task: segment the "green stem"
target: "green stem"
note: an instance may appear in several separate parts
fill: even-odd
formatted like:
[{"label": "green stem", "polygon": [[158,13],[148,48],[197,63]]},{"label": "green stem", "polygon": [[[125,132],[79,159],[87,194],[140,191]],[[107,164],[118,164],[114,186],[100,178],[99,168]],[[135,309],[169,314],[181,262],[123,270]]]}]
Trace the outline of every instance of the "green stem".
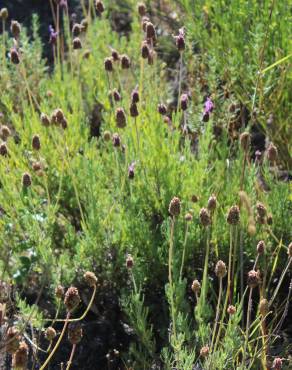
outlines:
[{"label": "green stem", "polygon": [[173,254],[174,236],[175,218],[174,216],[171,220],[170,240],[169,247],[169,258],[168,267],[169,269],[168,274],[170,289],[171,295],[170,293],[171,305],[171,314],[173,329],[174,338],[176,338],[176,331],[175,316],[174,297],[174,291],[172,275]]},{"label": "green stem", "polygon": [[182,279],[183,270],[185,258],[186,245],[188,236],[188,232],[189,224],[187,221],[186,226],[185,235],[183,247],[182,259],[181,264],[179,280],[181,281]]},{"label": "green stem", "polygon": [[76,344],[73,344],[69,360],[68,359],[66,370],[69,370],[73,361],[73,359],[76,349]]},{"label": "green stem", "polygon": [[216,310],[216,314],[214,326],[212,339],[211,343],[210,350],[211,351],[215,338],[217,326],[218,320],[219,319],[220,307],[222,295],[222,277],[220,277],[219,284],[219,292],[217,306]]},{"label": "green stem", "polygon": [[243,354],[242,365],[242,369],[244,370],[245,366],[246,354],[248,342],[249,333],[250,325],[250,316],[252,305],[252,295],[253,289],[251,286],[250,290],[248,303],[247,314],[246,330],[245,337],[244,349]]}]

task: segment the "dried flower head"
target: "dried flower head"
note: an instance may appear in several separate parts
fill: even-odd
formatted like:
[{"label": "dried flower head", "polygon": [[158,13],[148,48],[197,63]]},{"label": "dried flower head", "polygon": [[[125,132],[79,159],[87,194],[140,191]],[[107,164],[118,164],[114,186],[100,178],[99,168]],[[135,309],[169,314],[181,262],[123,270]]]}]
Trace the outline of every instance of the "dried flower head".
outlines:
[{"label": "dried flower head", "polygon": [[118,90],[116,89],[115,89],[112,91],[112,95],[115,102],[121,101],[121,96]]},{"label": "dried flower head", "polygon": [[283,365],[282,360],[282,359],[278,357],[274,359],[273,363],[272,368],[276,370],[281,370]]},{"label": "dried flower head", "polygon": [[207,207],[210,212],[211,210],[211,212],[215,210],[217,205],[217,199],[215,195],[212,195],[208,200],[208,202]]},{"label": "dried flower head", "polygon": [[47,340],[51,342],[56,336],[57,335],[56,330],[52,327],[48,327],[45,331],[45,336]]},{"label": "dried flower head", "polygon": [[73,49],[75,50],[82,49],[82,45],[81,41],[79,37],[75,37],[73,40]]},{"label": "dried flower head", "polygon": [[219,260],[216,265],[215,269],[215,273],[218,278],[224,278],[227,273],[226,264],[221,260]]},{"label": "dried flower head", "polygon": [[275,162],[278,156],[278,151],[276,147],[273,143],[270,143],[267,149],[266,154],[268,160],[273,163],[274,162]]},{"label": "dried flower head", "polygon": [[138,8],[138,14],[142,17],[146,15],[146,5],[143,3],[138,3],[137,10]]},{"label": "dried flower head", "polygon": [[186,213],[185,217],[185,221],[189,222],[192,221],[193,217],[193,215],[189,212],[187,213]]},{"label": "dried flower head", "polygon": [[257,252],[260,256],[261,255],[265,252],[266,246],[264,241],[262,240],[258,242],[257,247]]},{"label": "dried flower head", "polygon": [[13,354],[19,347],[20,339],[20,335],[18,329],[15,327],[9,327],[6,334],[6,344],[5,348],[8,353]]},{"label": "dried flower head", "polygon": [[76,23],[73,25],[72,32],[73,36],[76,37],[80,35],[82,31],[82,27],[81,24]]},{"label": "dried flower head", "polygon": [[132,91],[131,96],[131,102],[134,103],[138,103],[140,100],[139,92],[137,88],[136,88]]},{"label": "dried flower head", "polygon": [[32,182],[31,177],[29,173],[24,173],[22,177],[22,184],[24,188],[27,188],[31,186]]},{"label": "dried flower head", "polygon": [[17,39],[19,36],[21,32],[21,26],[18,21],[12,20],[11,23],[10,29],[13,36],[13,37]]},{"label": "dried flower head", "polygon": [[56,298],[61,299],[63,299],[65,291],[63,286],[59,285],[55,288],[55,294]]},{"label": "dried flower head", "polygon": [[200,356],[204,357],[204,358],[208,356],[209,354],[209,346],[203,346],[200,351]]},{"label": "dried flower head", "polygon": [[113,142],[113,146],[115,147],[119,147],[121,145],[121,141],[120,137],[118,133],[114,133],[112,137]]},{"label": "dried flower head", "polygon": [[257,202],[256,207],[257,212],[259,217],[262,218],[264,218],[266,216],[267,212],[267,210],[264,204],[260,202]]},{"label": "dried flower head", "polygon": [[130,58],[126,55],[125,54],[121,56],[121,65],[122,69],[129,69],[131,65],[131,63]]},{"label": "dried flower head", "polygon": [[273,217],[271,213],[270,212],[267,216],[267,224],[271,226],[273,223]]},{"label": "dried flower head", "polygon": [[148,42],[143,41],[141,48],[141,55],[143,59],[148,59],[148,58],[150,54],[150,49],[148,44],[146,43]]},{"label": "dried flower head", "polygon": [[178,197],[174,197],[170,202],[169,207],[169,212],[171,216],[176,217],[174,216],[179,216],[181,208],[181,202],[179,198]]},{"label": "dried flower head", "polygon": [[255,288],[260,282],[260,275],[259,271],[252,270],[248,272],[248,274],[247,283],[250,288]]},{"label": "dried flower head", "polygon": [[87,271],[84,275],[84,278],[87,284],[91,287],[92,287],[96,286],[97,280],[97,279],[96,275],[92,272]]},{"label": "dried flower head", "polygon": [[27,369],[28,355],[29,350],[27,345],[23,340],[19,345],[19,347],[15,353],[13,355],[12,359],[12,363],[13,369],[18,370],[25,370]]},{"label": "dried flower head", "polygon": [[157,109],[159,113],[159,114],[164,115],[166,115],[167,111],[167,108],[165,104],[160,103],[160,105],[159,103]]},{"label": "dried flower head", "polygon": [[209,212],[206,208],[202,208],[200,211],[199,216],[201,224],[205,227],[209,226],[211,223],[211,218]]},{"label": "dried flower head", "polygon": [[194,193],[191,197],[191,201],[194,203],[197,203],[199,199],[198,198]]},{"label": "dried flower head", "polygon": [[113,65],[113,61],[111,57],[107,57],[106,59],[105,57],[104,63],[104,67],[107,72],[112,72],[114,70]]},{"label": "dried flower head", "polygon": [[132,103],[130,106],[130,113],[131,117],[137,117],[139,115],[138,108],[136,103]]},{"label": "dried flower head", "polygon": [[229,305],[227,309],[228,314],[230,315],[234,315],[236,312],[236,307],[232,305]]},{"label": "dried flower head", "polygon": [[116,123],[118,128],[124,128],[126,125],[126,116],[125,112],[123,108],[117,108],[116,111]]},{"label": "dried flower head", "polygon": [[10,53],[10,59],[13,64],[19,64],[20,62],[20,57],[18,52],[16,48],[11,48]]},{"label": "dried flower head", "polygon": [[113,49],[111,51],[111,55],[114,62],[116,62],[120,60],[120,56],[117,50]]},{"label": "dried flower head", "polygon": [[198,280],[194,280],[191,287],[192,290],[195,294],[200,292],[201,286],[200,282]]},{"label": "dried flower head", "polygon": [[264,298],[260,300],[259,306],[259,310],[260,314],[264,317],[268,314],[269,310],[269,304],[267,299]]},{"label": "dried flower head", "polygon": [[156,39],[156,33],[154,25],[150,22],[147,22],[145,28],[146,26],[146,35],[147,39]]},{"label": "dried flower head", "polygon": [[126,268],[128,269],[132,269],[134,265],[134,261],[132,256],[129,254],[128,253],[126,260]]},{"label": "dried flower head", "polygon": [[105,10],[103,2],[99,0],[96,0],[95,5],[96,10],[97,14],[97,15],[101,16],[101,15],[104,11]]},{"label": "dried flower head", "polygon": [[4,143],[4,142],[0,144],[0,155],[3,156],[7,156],[8,154],[8,149],[6,143]]},{"label": "dried flower head", "polygon": [[231,225],[237,225],[239,223],[240,219],[240,211],[238,206],[237,205],[233,205],[229,210],[227,217],[227,222]]},{"label": "dried flower head", "polygon": [[41,118],[41,122],[43,126],[48,127],[51,123],[50,117],[46,114],[45,113],[41,113],[40,120]]},{"label": "dried flower head", "polygon": [[0,132],[0,136],[2,140],[6,141],[11,134],[11,131],[8,126],[4,125],[1,128]]},{"label": "dried flower head", "polygon": [[103,137],[104,141],[108,142],[109,141],[111,140],[111,135],[110,131],[106,131],[103,133]]},{"label": "dried flower head", "polygon": [[246,151],[249,149],[250,143],[250,136],[249,132],[243,132],[240,136],[240,143],[243,150]]},{"label": "dried flower head", "polygon": [[78,344],[81,340],[83,336],[83,332],[81,324],[78,322],[73,322],[69,324],[68,329],[68,338],[69,342],[73,345]]},{"label": "dried flower head", "polygon": [[187,111],[188,105],[188,101],[189,99],[187,94],[182,94],[180,98],[180,104],[181,110],[185,111],[186,109]]},{"label": "dried flower head", "polygon": [[41,147],[41,143],[40,140],[39,135],[34,135],[32,139],[32,147],[33,149],[38,151],[38,149],[39,151]]},{"label": "dried flower head", "polygon": [[8,11],[7,8],[2,8],[0,11],[0,17],[2,20],[6,20],[7,19],[9,14],[8,15]]},{"label": "dried flower head", "polygon": [[78,290],[76,287],[70,287],[65,294],[64,303],[68,311],[70,311],[77,307],[80,302],[80,298]]},{"label": "dried flower head", "polygon": [[287,251],[289,258],[292,258],[292,242],[291,242],[288,247],[288,253]]}]

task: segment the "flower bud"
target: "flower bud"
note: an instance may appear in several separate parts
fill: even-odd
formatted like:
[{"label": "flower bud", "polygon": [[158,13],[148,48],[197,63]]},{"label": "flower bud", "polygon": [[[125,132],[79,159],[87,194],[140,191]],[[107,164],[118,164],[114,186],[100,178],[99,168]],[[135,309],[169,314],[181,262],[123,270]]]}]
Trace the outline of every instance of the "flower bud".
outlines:
[{"label": "flower bud", "polygon": [[194,280],[191,287],[192,290],[195,294],[200,292],[201,288],[201,285],[199,281],[198,280]]},{"label": "flower bud", "polygon": [[71,344],[74,345],[78,344],[81,340],[83,336],[83,332],[81,324],[78,322],[73,322],[69,324],[68,329],[68,339]]},{"label": "flower bud", "polygon": [[260,275],[259,271],[252,270],[248,272],[248,274],[247,283],[250,288],[255,288],[260,282]]},{"label": "flower bud", "polygon": [[171,216],[179,216],[181,208],[181,203],[179,198],[178,197],[174,197],[171,201],[169,205],[169,212]]},{"label": "flower bud", "polygon": [[10,29],[13,36],[13,37],[17,39],[19,36],[21,31],[21,27],[19,23],[20,22],[18,22],[14,20],[11,21],[11,25]]},{"label": "flower bud", "polygon": [[230,208],[230,209],[227,216],[227,222],[231,225],[237,225],[239,223],[240,219],[240,211],[238,206],[236,205],[235,205]]},{"label": "flower bud", "polygon": [[205,346],[201,348],[200,352],[200,356],[205,358],[206,357],[209,355],[209,347],[207,346]]},{"label": "flower bud", "polygon": [[282,363],[282,359],[278,357],[274,359],[272,367],[275,370],[281,370],[283,365]]},{"label": "flower bud", "polygon": [[2,139],[2,140],[6,141],[11,134],[11,131],[8,126],[4,125],[1,128],[0,132],[0,136]]},{"label": "flower bud", "polygon": [[121,145],[121,141],[120,137],[118,133],[114,133],[112,137],[113,142],[113,146],[115,147],[119,147]]},{"label": "flower bud", "polygon": [[278,151],[276,147],[273,143],[270,143],[266,153],[266,155],[269,161],[273,163],[274,162],[276,161],[278,155]]},{"label": "flower bud", "polygon": [[45,336],[47,340],[51,342],[56,336],[57,335],[56,330],[52,327],[48,327],[45,332]]},{"label": "flower bud", "polygon": [[48,115],[44,113],[41,113],[41,117],[40,115],[41,122],[43,126],[48,127],[51,123],[51,121]]},{"label": "flower bud", "polygon": [[139,114],[137,104],[133,103],[132,103],[130,107],[130,113],[131,117],[137,117]]},{"label": "flower bud", "polygon": [[129,254],[126,259],[126,268],[128,269],[132,269],[134,265],[134,261],[131,255]]},{"label": "flower bud", "polygon": [[142,17],[146,15],[146,7],[144,3],[138,3],[137,10],[138,8],[138,14]]},{"label": "flower bud", "polygon": [[257,247],[257,252],[260,256],[261,255],[265,252],[266,246],[264,241],[262,240],[258,242]]},{"label": "flower bud", "polygon": [[64,292],[64,287],[60,285],[58,285],[55,289],[55,296],[59,299],[63,299],[65,291]]},{"label": "flower bud", "polygon": [[235,306],[231,305],[229,305],[227,309],[228,314],[230,315],[234,315],[236,313],[236,309]]},{"label": "flower bud", "polygon": [[6,143],[1,143],[0,146],[0,155],[3,156],[7,156],[8,154],[8,149]]},{"label": "flower bud", "polygon": [[7,8],[2,8],[0,11],[0,17],[2,20],[6,20],[8,17],[8,12]]},{"label": "flower bud", "polygon": [[134,103],[138,103],[140,99],[139,96],[139,91],[136,89],[134,89],[131,94],[131,102]]},{"label": "flower bud", "polygon": [[193,217],[191,213],[189,212],[187,213],[186,213],[185,217],[185,221],[189,222],[192,221]]},{"label": "flower bud", "polygon": [[185,50],[185,39],[183,35],[181,34],[175,37],[177,49],[181,52]]},{"label": "flower bud", "polygon": [[215,210],[217,205],[217,199],[215,195],[213,195],[208,199],[208,203],[207,207],[210,212],[211,210],[211,212]]},{"label": "flower bud", "polygon": [[112,95],[113,97],[115,102],[117,102],[121,101],[121,96],[117,89],[115,89],[112,91]]},{"label": "flower bud", "polygon": [[165,104],[160,103],[159,105],[158,103],[158,109],[157,107],[158,112],[162,115],[166,115],[167,111],[167,109],[165,105]]},{"label": "flower bud", "polygon": [[73,40],[73,49],[76,50],[80,49],[82,48],[82,44],[80,39],[79,37],[75,37]]},{"label": "flower bud", "polygon": [[129,69],[131,65],[131,63],[130,58],[126,55],[122,55],[121,58],[121,65],[122,69]]},{"label": "flower bud", "polygon": [[14,48],[13,47],[10,51],[10,59],[13,64],[18,64],[20,63],[20,59],[18,51]]},{"label": "flower bud", "polygon": [[82,27],[81,24],[80,24],[77,23],[73,25],[72,32],[73,36],[76,37],[80,35],[82,31]]},{"label": "flower bud", "polygon": [[114,70],[113,67],[113,63],[112,58],[107,57],[106,59],[105,57],[104,63],[104,67],[107,72],[112,72]]},{"label": "flower bud", "polygon": [[221,260],[219,260],[216,265],[215,269],[215,273],[218,278],[224,278],[227,273],[226,264]]},{"label": "flower bud", "polygon": [[39,151],[41,147],[41,144],[40,139],[38,135],[34,135],[32,139],[32,148],[37,151]]},{"label": "flower bud", "polygon": [[65,294],[64,303],[68,311],[70,311],[72,310],[78,306],[80,302],[80,298],[78,290],[76,287],[70,287]]},{"label": "flower bud", "polygon": [[187,94],[182,94],[180,98],[180,104],[181,110],[185,111],[186,109],[187,111],[188,105],[188,101],[189,99]]},{"label": "flower bud", "polygon": [[116,123],[118,128],[124,128],[126,125],[126,117],[125,112],[123,108],[117,108],[116,113]]},{"label": "flower bud", "polygon": [[144,41],[142,44],[141,49],[141,55],[143,59],[148,59],[148,58],[150,54],[150,50],[148,45],[147,42]]},{"label": "flower bud", "polygon": [[96,10],[98,16],[102,16],[101,15],[104,11],[105,10],[103,2],[99,0],[96,0],[95,4]]},{"label": "flower bud", "polygon": [[202,208],[200,211],[199,216],[201,224],[205,227],[209,226],[211,224],[211,220],[210,215],[207,209],[206,208]]},{"label": "flower bud", "polygon": [[87,271],[84,275],[84,278],[87,284],[91,287],[92,287],[96,286],[97,280],[97,278],[95,274],[91,272]]},{"label": "flower bud", "polygon": [[111,140],[111,133],[109,131],[105,131],[103,134],[103,137],[104,141],[108,142],[109,141]]},{"label": "flower bud", "polygon": [[22,179],[22,184],[24,188],[27,188],[31,186],[32,182],[31,177],[29,173],[24,173]]},{"label": "flower bud", "polygon": [[267,213],[267,210],[264,204],[260,202],[257,202],[256,207],[257,212],[259,217],[261,218],[265,218]]},{"label": "flower bud", "polygon": [[111,53],[113,61],[116,62],[120,60],[120,57],[118,52],[114,49],[113,48]]},{"label": "flower bud", "polygon": [[151,22],[147,22],[146,25],[146,37],[149,39],[156,39],[156,32],[154,26]]}]

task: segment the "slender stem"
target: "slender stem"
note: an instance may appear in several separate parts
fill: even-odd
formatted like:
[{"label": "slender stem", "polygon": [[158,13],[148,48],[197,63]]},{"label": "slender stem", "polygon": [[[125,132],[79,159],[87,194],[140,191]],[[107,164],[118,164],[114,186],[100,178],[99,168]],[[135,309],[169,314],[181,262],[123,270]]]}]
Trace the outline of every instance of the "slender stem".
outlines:
[{"label": "slender stem", "polygon": [[216,314],[214,326],[212,339],[211,344],[210,350],[211,350],[215,339],[216,332],[218,320],[219,319],[220,307],[222,295],[222,277],[220,277],[219,282],[219,292],[217,306],[216,310]]},{"label": "slender stem", "polygon": [[277,286],[271,299],[269,303],[270,307],[271,306],[276,297],[280,287],[283,281],[284,277],[288,270],[290,266],[292,261],[292,257],[290,257],[288,261],[287,265],[282,274],[279,281]]},{"label": "slender stem", "polygon": [[173,289],[173,285],[172,272],[173,254],[174,236],[175,218],[174,216],[171,220],[170,238],[169,249],[169,256],[168,269],[169,267],[168,275],[170,288],[171,294],[170,293],[171,305],[171,311],[173,330],[174,336],[176,339],[176,334],[175,315],[174,298]]},{"label": "slender stem", "polygon": [[45,369],[48,364],[58,348],[61,342],[66,330],[70,317],[71,312],[69,311],[67,314],[62,331],[54,347],[49,355],[42,366],[41,366],[40,370],[41,370]]},{"label": "slender stem", "polygon": [[5,21],[2,17],[2,37],[3,43],[2,47],[3,53],[3,64],[5,68],[6,66],[6,40]]},{"label": "slender stem", "polygon": [[180,52],[179,69],[179,79],[178,94],[177,107],[177,111],[179,110],[180,100],[181,92],[182,76],[183,59],[183,52]]},{"label": "slender stem", "polygon": [[249,333],[250,325],[250,316],[252,305],[252,295],[253,289],[251,286],[250,290],[248,303],[247,314],[246,330],[245,337],[244,349],[243,354],[242,365],[242,369],[244,370],[245,366],[246,354],[248,342]]},{"label": "slender stem", "polygon": [[73,359],[76,349],[76,344],[73,344],[69,360],[68,359],[66,370],[69,370],[73,361]]},{"label": "slender stem", "polygon": [[200,305],[204,310],[206,298],[207,292],[208,283],[207,281],[208,277],[207,275],[208,271],[208,267],[210,248],[210,229],[211,228],[207,227],[206,240],[206,251],[204,265],[203,277],[202,286],[202,290],[201,288],[202,293],[200,299]]},{"label": "slender stem", "polygon": [[184,263],[185,259],[186,243],[187,244],[188,233],[189,223],[187,222],[186,224],[185,235],[183,247],[182,260],[181,262],[180,275],[179,279],[181,280],[182,278]]}]

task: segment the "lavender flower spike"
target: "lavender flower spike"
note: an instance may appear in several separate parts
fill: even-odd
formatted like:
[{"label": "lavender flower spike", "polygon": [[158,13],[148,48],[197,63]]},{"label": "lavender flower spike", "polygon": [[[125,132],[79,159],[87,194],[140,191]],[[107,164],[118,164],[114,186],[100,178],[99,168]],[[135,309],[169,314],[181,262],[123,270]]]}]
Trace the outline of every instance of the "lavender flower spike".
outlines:
[{"label": "lavender flower spike", "polygon": [[207,114],[211,113],[212,112],[214,108],[214,104],[211,99],[211,98],[208,97],[205,103],[204,108],[204,113]]},{"label": "lavender flower spike", "polygon": [[55,45],[57,41],[58,32],[55,32],[54,28],[53,28],[51,24],[49,27],[49,32],[50,36],[49,43],[53,45]]}]

